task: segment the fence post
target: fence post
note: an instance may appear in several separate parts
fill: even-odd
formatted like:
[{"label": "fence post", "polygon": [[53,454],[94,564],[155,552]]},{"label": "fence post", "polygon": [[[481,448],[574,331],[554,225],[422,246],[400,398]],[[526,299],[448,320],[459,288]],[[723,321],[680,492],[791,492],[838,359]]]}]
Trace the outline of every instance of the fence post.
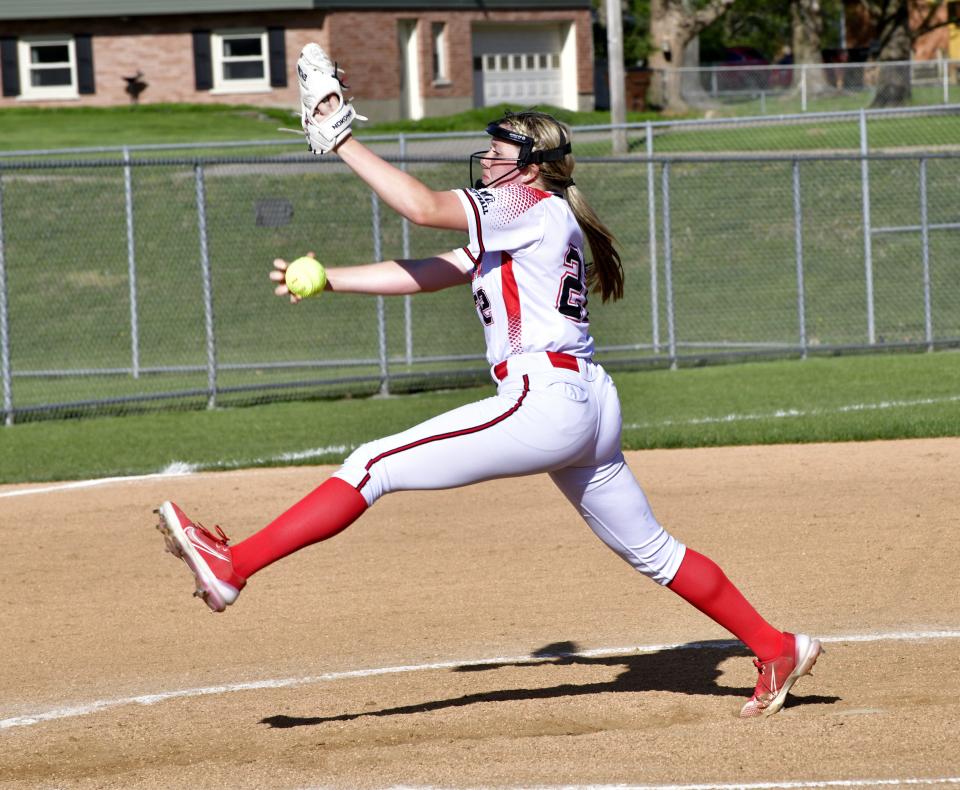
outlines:
[{"label": "fence post", "polygon": [[943,104],[949,104],[949,62],[943,58],[941,53],[938,57],[938,64],[941,74],[943,97]]},{"label": "fence post", "polygon": [[131,369],[133,378],[139,378],[140,369],[139,354],[139,332],[136,271],[134,235],[133,195],[132,190],[132,172],[130,164],[130,152],[128,147],[124,145],[123,150],[127,244],[131,334]]},{"label": "fence post", "polygon": [[[379,394],[383,396],[389,395],[389,369],[387,355],[387,347],[385,301],[383,295],[377,295],[376,300],[378,331],[379,361],[381,382]],[[381,233],[379,203],[379,199],[375,191],[371,191],[372,211],[372,232],[374,247],[374,261],[380,261],[382,256],[381,247]]]},{"label": "fence post", "polygon": [[677,369],[676,342],[673,289],[672,268],[672,253],[669,186],[670,162],[666,160],[663,164],[662,175],[663,226],[665,279],[668,334],[668,351],[671,369]]},{"label": "fence post", "polygon": [[0,375],[3,385],[3,402],[4,422],[9,428],[13,423],[12,372],[11,367],[9,342],[8,297],[5,257],[5,241],[3,215],[3,176],[0,172]]},{"label": "fence post", "polygon": [[800,171],[800,163],[798,159],[794,159],[792,169],[794,213],[795,252],[797,287],[797,303],[799,336],[801,348],[801,359],[807,359],[807,336],[805,316],[805,295],[802,236],[802,209]]},{"label": "fence post", "polygon": [[867,319],[868,341],[870,345],[874,345],[876,340],[875,323],[873,270],[872,263],[872,229],[870,211],[870,196],[867,127],[865,110],[861,109],[859,115],[861,167],[862,216],[864,237],[864,258],[867,306]]},{"label": "fence post", "polygon": [[204,175],[202,165],[198,162],[195,167],[196,198],[197,204],[203,296],[205,315],[205,330],[206,334],[208,409],[216,408],[217,378],[216,344],[214,324],[212,278],[208,248],[208,235],[206,213]]},{"label": "fence post", "polygon": [[925,336],[928,351],[934,351],[933,336],[932,303],[930,267],[929,230],[927,184],[927,161],[926,157],[920,157],[920,216],[923,271],[924,309],[925,315]]},{"label": "fence post", "polygon": [[806,64],[801,64],[800,78],[801,96],[801,111],[806,112],[808,107],[807,98],[808,91],[807,82],[807,69]]},{"label": "fence post", "polygon": [[[412,365],[413,349],[412,316],[412,298],[408,293],[404,298],[405,355],[405,361],[408,366]],[[404,259],[409,259],[410,255],[409,242],[409,221],[404,215],[401,219],[402,239],[402,254]],[[406,136],[401,132],[399,136],[400,168],[405,172],[407,171],[406,152]]]},{"label": "fence post", "polygon": [[648,120],[646,124],[646,151],[648,159],[647,170],[648,220],[649,231],[648,235],[650,264],[651,310],[652,338],[653,349],[655,353],[660,353],[659,322],[658,271],[655,182],[655,166],[652,159],[654,152],[653,131],[652,122]]}]

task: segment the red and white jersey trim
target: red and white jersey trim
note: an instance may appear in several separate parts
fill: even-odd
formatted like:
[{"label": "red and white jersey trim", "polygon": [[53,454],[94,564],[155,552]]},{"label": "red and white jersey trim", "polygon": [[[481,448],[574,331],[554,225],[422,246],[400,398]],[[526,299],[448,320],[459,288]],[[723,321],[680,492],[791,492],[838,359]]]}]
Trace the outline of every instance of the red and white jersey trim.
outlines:
[{"label": "red and white jersey trim", "polygon": [[591,358],[594,347],[588,323],[582,233],[568,204],[558,195],[518,184],[512,184],[505,187],[455,190],[467,216],[470,242],[467,246],[454,251],[464,272],[473,271],[473,291],[479,317],[484,326],[488,360],[492,365],[517,354],[542,351],[563,352],[577,357]]}]

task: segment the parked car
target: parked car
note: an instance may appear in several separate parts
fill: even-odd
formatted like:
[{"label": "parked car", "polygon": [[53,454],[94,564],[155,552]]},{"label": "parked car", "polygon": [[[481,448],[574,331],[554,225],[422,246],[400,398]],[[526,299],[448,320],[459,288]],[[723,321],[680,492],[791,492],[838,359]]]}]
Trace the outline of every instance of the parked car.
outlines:
[{"label": "parked car", "polygon": [[769,61],[757,50],[751,47],[745,46],[730,47],[725,51],[723,59],[719,65],[730,67],[736,67],[765,66],[769,65]]},{"label": "parked car", "polygon": [[710,64],[709,70],[705,75],[704,89],[710,92],[750,92],[789,87],[792,82],[791,68],[778,69],[772,68],[768,59],[755,48],[747,46],[736,46],[725,49],[721,60]]}]

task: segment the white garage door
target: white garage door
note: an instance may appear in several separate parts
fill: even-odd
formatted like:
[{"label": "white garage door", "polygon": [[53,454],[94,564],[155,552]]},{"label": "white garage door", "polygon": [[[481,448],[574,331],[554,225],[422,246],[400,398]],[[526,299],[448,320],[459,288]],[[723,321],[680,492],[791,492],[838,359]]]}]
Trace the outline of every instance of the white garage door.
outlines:
[{"label": "white garage door", "polygon": [[562,61],[563,31],[559,25],[516,25],[507,26],[477,25],[473,27],[474,97],[476,106],[487,106],[501,103],[564,106],[563,75]]}]

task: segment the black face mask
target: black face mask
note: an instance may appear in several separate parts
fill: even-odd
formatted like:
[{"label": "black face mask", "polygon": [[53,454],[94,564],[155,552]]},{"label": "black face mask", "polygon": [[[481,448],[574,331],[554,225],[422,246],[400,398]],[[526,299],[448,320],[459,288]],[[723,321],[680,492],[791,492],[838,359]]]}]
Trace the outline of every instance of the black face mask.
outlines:
[{"label": "black face mask", "polygon": [[[501,127],[497,121],[489,123],[485,131],[493,138],[521,146],[517,159],[506,157],[490,157],[485,155],[487,151],[479,151],[470,155],[470,181],[475,189],[492,187],[515,172],[521,170],[529,165],[552,161],[558,161],[571,152],[572,147],[561,131],[561,145],[555,148],[536,151],[531,151],[535,142],[533,138],[515,131]],[[500,161],[515,162],[514,168],[485,186],[482,182],[482,178],[474,180],[473,173],[474,160],[480,161]]]}]

